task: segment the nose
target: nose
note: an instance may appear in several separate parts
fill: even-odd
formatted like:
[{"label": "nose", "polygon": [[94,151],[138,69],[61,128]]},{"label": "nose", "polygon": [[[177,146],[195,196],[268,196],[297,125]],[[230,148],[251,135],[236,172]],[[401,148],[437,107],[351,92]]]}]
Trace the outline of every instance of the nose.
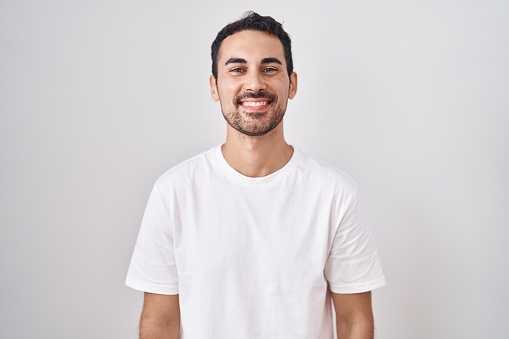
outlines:
[{"label": "nose", "polygon": [[262,90],[266,89],[266,84],[263,78],[263,75],[258,72],[254,71],[247,73],[245,84],[244,82],[244,90],[249,91],[256,93]]}]

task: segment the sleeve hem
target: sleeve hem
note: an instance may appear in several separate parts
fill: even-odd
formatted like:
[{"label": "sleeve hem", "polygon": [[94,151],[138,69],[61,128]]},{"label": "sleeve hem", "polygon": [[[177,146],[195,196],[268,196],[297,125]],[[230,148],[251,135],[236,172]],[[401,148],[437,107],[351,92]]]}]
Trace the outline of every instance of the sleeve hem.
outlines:
[{"label": "sleeve hem", "polygon": [[379,278],[365,283],[352,285],[335,285],[329,283],[329,287],[331,292],[341,294],[349,294],[367,292],[381,287],[387,284],[384,276]]},{"label": "sleeve hem", "polygon": [[178,286],[165,286],[149,284],[127,278],[125,284],[126,286],[139,291],[152,293],[159,294],[170,295],[174,295],[179,294]]}]

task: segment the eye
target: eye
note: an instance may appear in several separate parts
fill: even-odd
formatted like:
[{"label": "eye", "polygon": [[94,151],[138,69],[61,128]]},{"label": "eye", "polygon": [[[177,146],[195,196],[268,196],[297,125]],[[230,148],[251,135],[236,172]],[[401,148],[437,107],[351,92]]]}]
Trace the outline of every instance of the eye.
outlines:
[{"label": "eye", "polygon": [[240,67],[237,67],[230,69],[230,72],[233,73],[243,73],[244,71],[244,69]]},{"label": "eye", "polygon": [[263,73],[270,74],[272,74],[278,72],[278,69],[273,67],[268,67],[263,69]]}]

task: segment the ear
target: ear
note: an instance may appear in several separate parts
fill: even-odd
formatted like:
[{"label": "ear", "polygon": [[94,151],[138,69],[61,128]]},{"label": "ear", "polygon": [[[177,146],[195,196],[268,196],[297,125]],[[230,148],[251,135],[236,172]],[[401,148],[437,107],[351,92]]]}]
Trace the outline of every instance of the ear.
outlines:
[{"label": "ear", "polygon": [[217,86],[217,82],[216,78],[212,75],[210,75],[209,80],[210,87],[212,99],[217,102],[218,100],[219,102],[219,96]]},{"label": "ear", "polygon": [[298,80],[297,73],[293,72],[290,76],[290,82],[288,98],[292,100],[295,96],[297,91]]}]

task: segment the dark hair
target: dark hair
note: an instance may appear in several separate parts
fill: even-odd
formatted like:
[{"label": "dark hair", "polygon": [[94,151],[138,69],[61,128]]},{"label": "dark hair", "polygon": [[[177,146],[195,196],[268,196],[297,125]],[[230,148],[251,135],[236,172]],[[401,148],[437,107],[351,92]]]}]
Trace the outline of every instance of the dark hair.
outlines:
[{"label": "dark hair", "polygon": [[279,38],[283,46],[287,67],[287,72],[289,77],[293,72],[293,64],[291,48],[291,39],[287,32],[285,32],[281,24],[269,16],[261,16],[253,11],[249,11],[244,14],[242,18],[224,27],[217,35],[211,46],[212,70],[213,76],[217,79],[218,68],[217,65],[217,61],[219,50],[224,39],[233,34],[245,30],[253,30],[266,32]]}]

